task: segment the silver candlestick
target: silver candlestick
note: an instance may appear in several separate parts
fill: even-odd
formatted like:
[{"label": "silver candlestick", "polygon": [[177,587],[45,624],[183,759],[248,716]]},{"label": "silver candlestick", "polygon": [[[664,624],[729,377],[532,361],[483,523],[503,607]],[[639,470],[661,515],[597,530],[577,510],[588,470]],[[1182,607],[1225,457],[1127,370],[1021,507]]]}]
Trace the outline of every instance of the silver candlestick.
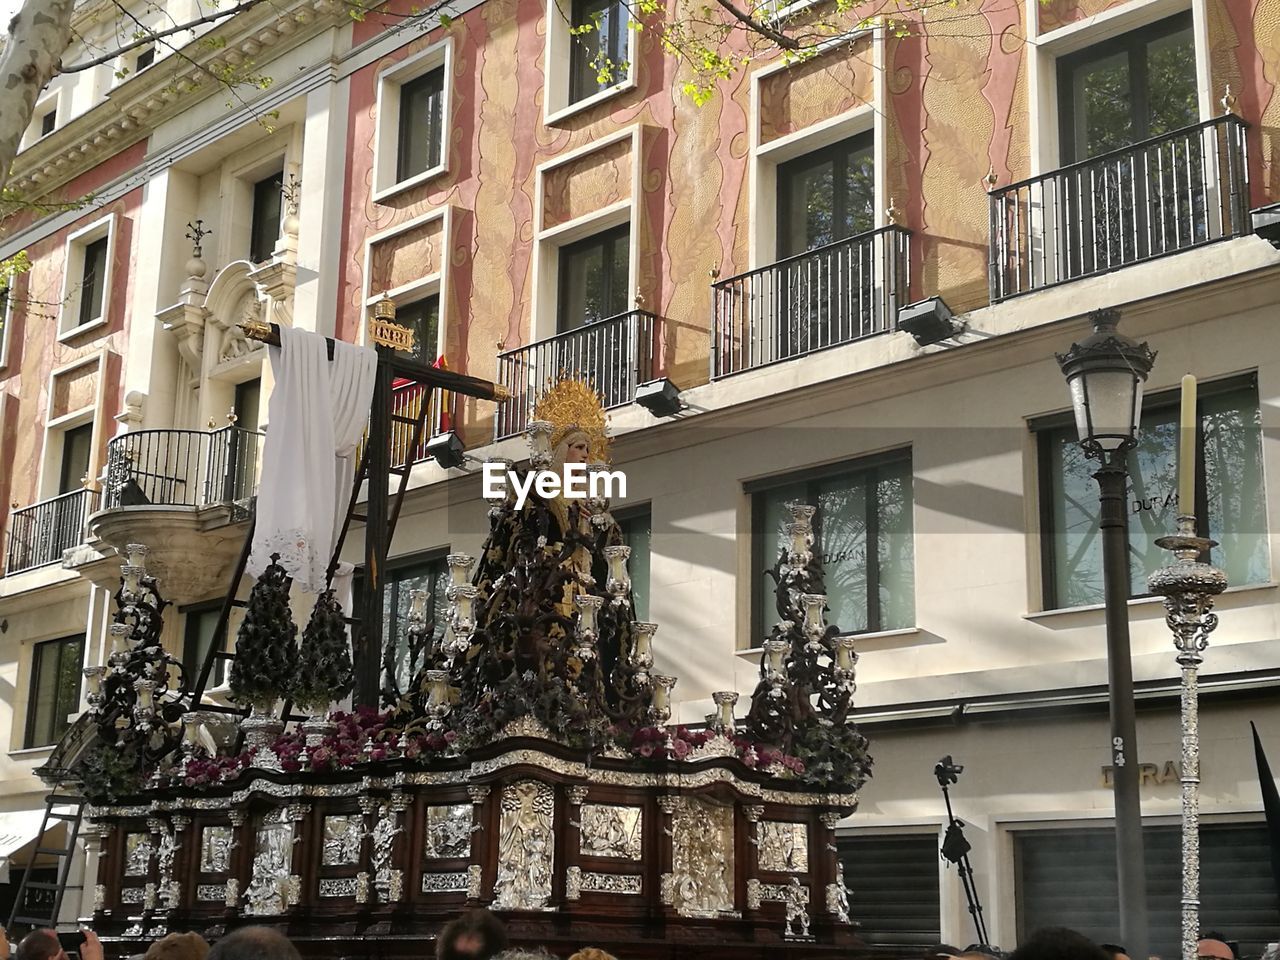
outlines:
[{"label": "silver candlestick", "polygon": [[1173,634],[1181,678],[1182,889],[1181,939],[1183,960],[1196,960],[1199,935],[1199,783],[1198,671],[1209,635],[1217,627],[1218,617],[1212,611],[1214,600],[1227,586],[1227,576],[1223,571],[1197,559],[1218,544],[1213,540],[1196,536],[1196,517],[1178,516],[1178,534],[1157,539],[1157,545],[1173,553],[1175,560],[1148,576],[1149,592],[1165,597],[1166,622]]}]

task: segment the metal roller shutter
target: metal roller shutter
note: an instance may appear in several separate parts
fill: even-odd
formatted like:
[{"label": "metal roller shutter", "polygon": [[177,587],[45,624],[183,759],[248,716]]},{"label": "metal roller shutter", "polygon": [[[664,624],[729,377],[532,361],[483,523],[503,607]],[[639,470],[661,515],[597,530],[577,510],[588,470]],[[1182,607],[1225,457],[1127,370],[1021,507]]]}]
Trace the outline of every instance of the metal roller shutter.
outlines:
[{"label": "metal roller shutter", "polygon": [[[1084,828],[1020,832],[1015,835],[1018,933],[1021,938],[1042,926],[1067,926],[1103,943],[1119,939],[1114,837],[1112,829]],[[1244,954],[1257,956],[1275,938],[1278,926],[1277,897],[1271,875],[1265,825],[1258,823],[1201,825],[1201,929],[1217,929],[1239,943]],[[1179,827],[1161,826],[1144,829],[1152,952],[1163,957],[1178,956],[1181,877]]]},{"label": "metal roller shutter", "polygon": [[838,838],[839,854],[844,866],[846,884],[850,891],[850,915],[861,924],[857,932],[868,944],[931,946],[940,940],[939,871],[938,837],[933,833],[867,836],[848,835]]}]

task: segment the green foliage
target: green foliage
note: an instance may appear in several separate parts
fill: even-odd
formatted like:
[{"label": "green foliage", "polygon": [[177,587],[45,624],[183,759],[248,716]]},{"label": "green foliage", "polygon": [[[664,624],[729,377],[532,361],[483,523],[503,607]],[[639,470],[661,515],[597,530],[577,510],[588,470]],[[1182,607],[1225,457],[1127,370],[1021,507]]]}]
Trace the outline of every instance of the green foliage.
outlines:
[{"label": "green foliage", "polygon": [[83,784],[87,795],[91,800],[112,802],[140,793],[146,782],[142,759],[139,755],[136,744],[120,743],[109,743],[98,739],[84,753],[77,762],[77,775]]},{"label": "green foliage", "polygon": [[295,673],[297,661],[296,628],[289,605],[290,579],[278,562],[278,556],[272,556],[272,562],[263,572],[252,589],[237,637],[236,654],[230,677],[231,696],[236,702],[267,711],[285,695]]}]

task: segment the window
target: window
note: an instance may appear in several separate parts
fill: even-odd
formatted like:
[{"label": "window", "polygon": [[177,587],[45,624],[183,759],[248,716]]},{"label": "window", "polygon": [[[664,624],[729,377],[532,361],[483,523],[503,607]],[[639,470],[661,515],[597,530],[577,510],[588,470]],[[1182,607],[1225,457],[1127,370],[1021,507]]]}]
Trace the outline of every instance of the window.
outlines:
[{"label": "window", "polygon": [[252,263],[262,263],[270,259],[280,235],[282,205],[283,173],[278,172],[254,184],[249,258]]},{"label": "window", "polygon": [[1059,112],[1062,162],[1066,164],[1125,147],[1197,123],[1199,118],[1192,16],[1189,11],[1059,59],[1058,68]]},{"label": "window", "polygon": [[814,519],[815,548],[825,565],[828,620],[846,634],[914,627],[914,570],[911,459],[906,451],[871,459],[816,469],[801,476],[748,484],[746,491],[752,495],[753,645],[758,647],[778,619],[772,579],[765,571],[775,566],[786,539],[785,527],[791,518],[785,504],[796,500],[818,506]]},{"label": "window", "polygon": [[941,940],[939,873],[939,843],[936,834],[860,835],[856,834],[837,837],[838,855],[843,866],[845,883],[856,899],[856,918],[860,924],[858,935],[871,946],[931,946]]},{"label": "window", "polygon": [[80,635],[39,643],[33,648],[30,696],[28,704],[25,747],[32,748],[55,744],[69,727],[68,716],[78,709],[81,674],[83,663],[84,637]]},{"label": "window", "polygon": [[[182,660],[182,665],[187,685],[193,689],[215,640],[214,633],[221,610],[222,600],[190,607],[183,611],[185,618]],[[207,688],[219,687],[224,682],[226,662],[218,659],[214,665],[207,684]]]},{"label": "window", "polygon": [[572,7],[569,104],[577,103],[626,79],[628,67],[626,62],[629,30],[629,19],[626,6],[621,0],[573,0]]},{"label": "window", "polygon": [[558,332],[565,332],[626,312],[629,280],[629,225],[624,224],[618,227],[563,247],[559,253],[559,273]]},{"label": "window", "polygon": [[40,118],[40,136],[43,137],[48,135],[54,131],[56,127],[56,109],[51,109]]},{"label": "window", "polygon": [[778,197],[777,208],[778,237],[777,246],[778,258],[783,259],[874,229],[875,184],[873,134],[865,133],[780,164],[777,170]]},{"label": "window", "polygon": [[68,236],[66,243],[64,278],[61,312],[59,320],[59,335],[61,339],[71,338],[86,330],[106,323],[111,302],[112,262],[114,247],[114,216],[107,216],[81,228]]},{"label": "window", "polygon": [[59,478],[58,494],[66,494],[83,488],[90,466],[94,423],[90,422],[64,431]]},{"label": "window", "polygon": [[434,364],[438,358],[440,301],[438,295],[432,295],[397,308],[395,322],[414,330],[414,358],[428,364]]},{"label": "window", "polygon": [[[1201,533],[1221,542],[1209,559],[1227,572],[1231,585],[1265,582],[1269,576],[1262,472],[1260,419],[1256,379],[1252,377],[1202,384],[1198,397],[1196,516],[1200,517]],[[1082,454],[1074,425],[1052,420],[1037,428],[1039,442],[1044,595],[1045,609],[1103,603],[1102,545],[1098,536],[1099,496],[1092,474],[1096,466]],[[1145,594],[1148,574],[1169,561],[1169,553],[1155,545],[1155,540],[1175,530],[1179,396],[1173,392],[1145,398],[1139,444],[1129,455],[1128,515],[1131,592],[1136,596]]]},{"label": "window", "polygon": [[[426,652],[431,642],[440,640],[444,636],[446,614],[449,608],[445,593],[449,580],[445,551],[424,559],[410,562],[389,572],[384,594],[383,623],[384,657],[383,682],[394,681],[397,693],[407,691],[418,671],[422,669]],[[411,601],[411,593],[414,589],[427,591],[425,618],[428,629],[416,642],[409,635],[407,630]]]},{"label": "window", "polygon": [[82,326],[103,318],[104,311],[105,288],[109,247],[109,238],[104,236],[91,242],[85,247],[81,283],[81,294],[79,299],[78,324]]},{"label": "window", "polygon": [[636,619],[641,622],[648,622],[649,616],[651,535],[652,531],[651,510],[647,506],[639,509],[623,511],[617,518],[625,545],[631,548],[628,567]]},{"label": "window", "polygon": [[155,46],[145,46],[137,55],[135,59],[135,72],[140,72],[146,69],[155,62],[156,54]]},{"label": "window", "polygon": [[401,182],[426,172],[440,165],[443,142],[444,68],[439,67],[400,86],[399,109],[399,127],[396,180]]},{"label": "window", "polygon": [[13,302],[11,296],[11,286],[5,286],[0,292],[0,370],[8,364],[8,355],[9,339],[11,328]]},{"label": "window", "polygon": [[236,384],[234,392],[233,411],[237,419],[237,425],[248,430],[257,430],[260,420],[261,378],[259,377]]},{"label": "window", "polygon": [[[1110,828],[1017,831],[1013,836],[1018,938],[1042,926],[1067,926],[1099,942],[1115,939],[1119,926],[1114,830]],[[1270,869],[1268,834],[1265,823],[1201,823],[1200,828],[1201,928],[1226,930],[1242,947],[1236,956],[1257,956],[1274,940],[1275,888]],[[1180,835],[1178,826],[1144,826],[1151,954],[1176,957],[1179,952],[1180,914]]]}]

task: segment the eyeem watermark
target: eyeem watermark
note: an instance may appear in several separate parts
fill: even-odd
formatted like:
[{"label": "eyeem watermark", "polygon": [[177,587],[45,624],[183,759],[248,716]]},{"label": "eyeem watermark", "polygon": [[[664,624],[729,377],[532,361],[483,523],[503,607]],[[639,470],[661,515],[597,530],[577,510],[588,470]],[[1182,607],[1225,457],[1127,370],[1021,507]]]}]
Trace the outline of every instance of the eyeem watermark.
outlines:
[{"label": "eyeem watermark", "polygon": [[589,469],[585,463],[566,463],[563,468],[563,474],[554,470],[531,470],[522,477],[516,471],[505,470],[503,464],[487,462],[483,465],[483,496],[489,500],[506,496],[507,489],[514,489],[516,493],[516,509],[523,509],[531,490],[546,499],[562,496],[569,499],[601,498],[610,500],[627,497],[625,473],[601,468]]}]

